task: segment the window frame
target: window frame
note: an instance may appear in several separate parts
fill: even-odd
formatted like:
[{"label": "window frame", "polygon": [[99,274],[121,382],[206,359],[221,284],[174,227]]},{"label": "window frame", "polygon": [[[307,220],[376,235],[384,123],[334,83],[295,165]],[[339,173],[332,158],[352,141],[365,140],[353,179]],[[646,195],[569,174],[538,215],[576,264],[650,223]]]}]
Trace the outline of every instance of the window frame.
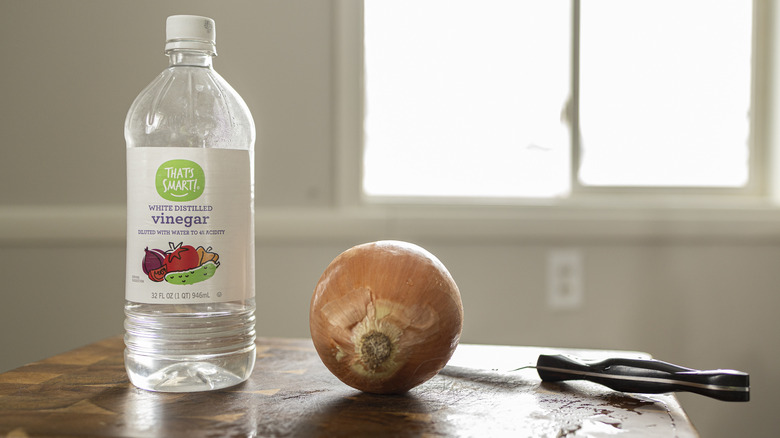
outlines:
[{"label": "window frame", "polygon": [[[335,0],[333,12],[333,37],[334,137],[335,205],[345,207],[398,206],[402,208],[413,206],[553,206],[594,207],[601,205],[622,205],[630,207],[672,207],[676,208],[718,206],[734,206],[765,207],[777,200],[780,189],[780,158],[770,148],[774,138],[780,137],[771,127],[772,110],[780,99],[774,96],[771,81],[774,59],[780,58],[773,53],[780,45],[776,41],[780,36],[772,30],[772,24],[780,20],[775,16],[780,10],[768,0],[753,0],[753,20],[749,154],[749,179],[746,186],[737,188],[681,187],[587,186],[580,182],[577,173],[579,167],[580,153],[578,134],[570,135],[572,160],[570,168],[571,190],[568,196],[559,198],[531,198],[413,197],[366,195],[363,190],[363,130],[364,114],[363,1]],[[579,85],[579,51],[572,49],[571,98],[568,117],[570,133],[579,133],[577,109]],[[572,0],[572,45],[578,44],[580,0]]]}]

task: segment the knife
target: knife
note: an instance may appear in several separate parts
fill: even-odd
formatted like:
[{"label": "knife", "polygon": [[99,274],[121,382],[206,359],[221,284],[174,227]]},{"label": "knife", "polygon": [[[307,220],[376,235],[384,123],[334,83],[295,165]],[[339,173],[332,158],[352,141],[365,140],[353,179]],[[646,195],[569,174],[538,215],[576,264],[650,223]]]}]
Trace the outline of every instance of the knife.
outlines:
[{"label": "knife", "polygon": [[539,356],[535,367],[542,381],[554,382],[572,380],[585,380],[601,384],[617,391],[637,393],[660,393],[680,391],[686,391],[725,401],[749,402],[749,374],[740,371],[719,369],[715,370],[696,370],[653,359],[611,358],[599,361],[587,361],[567,355],[548,355],[544,354]]}]

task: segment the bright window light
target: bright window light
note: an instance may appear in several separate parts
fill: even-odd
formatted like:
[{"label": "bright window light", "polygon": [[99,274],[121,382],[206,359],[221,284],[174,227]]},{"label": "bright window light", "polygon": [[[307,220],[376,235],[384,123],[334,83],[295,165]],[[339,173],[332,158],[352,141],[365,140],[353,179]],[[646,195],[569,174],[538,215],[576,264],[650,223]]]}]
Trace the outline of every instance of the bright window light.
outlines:
[{"label": "bright window light", "polygon": [[[752,2],[744,0],[579,0],[579,21],[573,21],[572,0],[401,0],[364,2],[365,88],[363,192],[375,197],[545,198],[570,196],[572,188],[571,175],[576,174],[581,186],[742,187],[749,179],[749,118],[751,87]],[[572,140],[569,121],[579,120],[580,144]],[[571,97],[574,74],[578,80],[578,102]],[[579,162],[573,162],[574,148],[578,147]],[[579,35],[573,35],[574,24],[579,24]]]},{"label": "bright window light", "polygon": [[580,37],[580,124],[582,157],[579,175],[582,184],[598,186],[664,186],[739,187],[747,184],[751,64],[751,28],[752,2],[744,0],[658,0],[650,1],[604,0],[593,1],[583,0],[581,4]]},{"label": "bright window light", "polygon": [[571,31],[570,0],[541,1],[404,0],[400,1],[367,1],[364,6],[365,58],[365,102],[364,192],[369,195],[392,196],[498,197],[551,197],[567,193],[570,186],[570,143],[568,130],[562,120],[562,111],[569,96]]}]

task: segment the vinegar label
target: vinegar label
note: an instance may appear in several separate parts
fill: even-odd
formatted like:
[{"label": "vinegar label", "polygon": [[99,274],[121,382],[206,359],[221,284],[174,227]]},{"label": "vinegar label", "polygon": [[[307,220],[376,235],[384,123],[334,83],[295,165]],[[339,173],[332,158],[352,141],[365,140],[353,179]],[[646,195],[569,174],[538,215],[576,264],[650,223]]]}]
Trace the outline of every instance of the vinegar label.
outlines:
[{"label": "vinegar label", "polygon": [[158,147],[127,148],[127,238],[126,299],[131,302],[170,304],[204,303],[243,300],[254,297],[254,246],[253,199],[249,150]]}]

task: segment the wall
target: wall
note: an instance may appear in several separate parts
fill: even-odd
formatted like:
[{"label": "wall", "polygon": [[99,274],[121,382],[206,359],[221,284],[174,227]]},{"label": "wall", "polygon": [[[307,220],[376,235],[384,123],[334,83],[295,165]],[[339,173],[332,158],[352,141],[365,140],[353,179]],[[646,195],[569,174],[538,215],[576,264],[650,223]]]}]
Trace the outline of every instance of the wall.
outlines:
[{"label": "wall", "polygon": [[[773,209],[679,211],[660,209],[558,209],[541,205],[522,210],[489,208],[476,212],[466,207],[421,210],[386,207],[356,211],[338,206],[334,102],[332,2],[320,1],[134,2],[6,0],[0,4],[0,33],[6,60],[0,74],[0,142],[3,152],[0,168],[0,259],[4,274],[0,312],[0,372],[122,332],[125,189],[123,119],[132,99],[168,63],[162,53],[165,16],[181,12],[208,15],[217,20],[219,54],[214,66],[244,97],[258,122],[257,179],[257,232],[258,333],[265,336],[308,337],[307,311],[311,292],[325,265],[341,251],[359,242],[391,237],[414,241],[434,252],[449,267],[462,292],[466,315],[463,342],[643,350],[659,358],[697,368],[733,368],[751,372],[754,391],[751,403],[729,404],[698,396],[680,395],[684,406],[704,436],[761,436],[771,427],[772,391],[780,391],[780,380],[773,371],[780,358],[774,339],[780,332],[778,319],[780,272],[780,223]],[[556,312],[545,305],[547,252],[560,247],[575,247],[583,253],[585,300],[580,309]]]}]

